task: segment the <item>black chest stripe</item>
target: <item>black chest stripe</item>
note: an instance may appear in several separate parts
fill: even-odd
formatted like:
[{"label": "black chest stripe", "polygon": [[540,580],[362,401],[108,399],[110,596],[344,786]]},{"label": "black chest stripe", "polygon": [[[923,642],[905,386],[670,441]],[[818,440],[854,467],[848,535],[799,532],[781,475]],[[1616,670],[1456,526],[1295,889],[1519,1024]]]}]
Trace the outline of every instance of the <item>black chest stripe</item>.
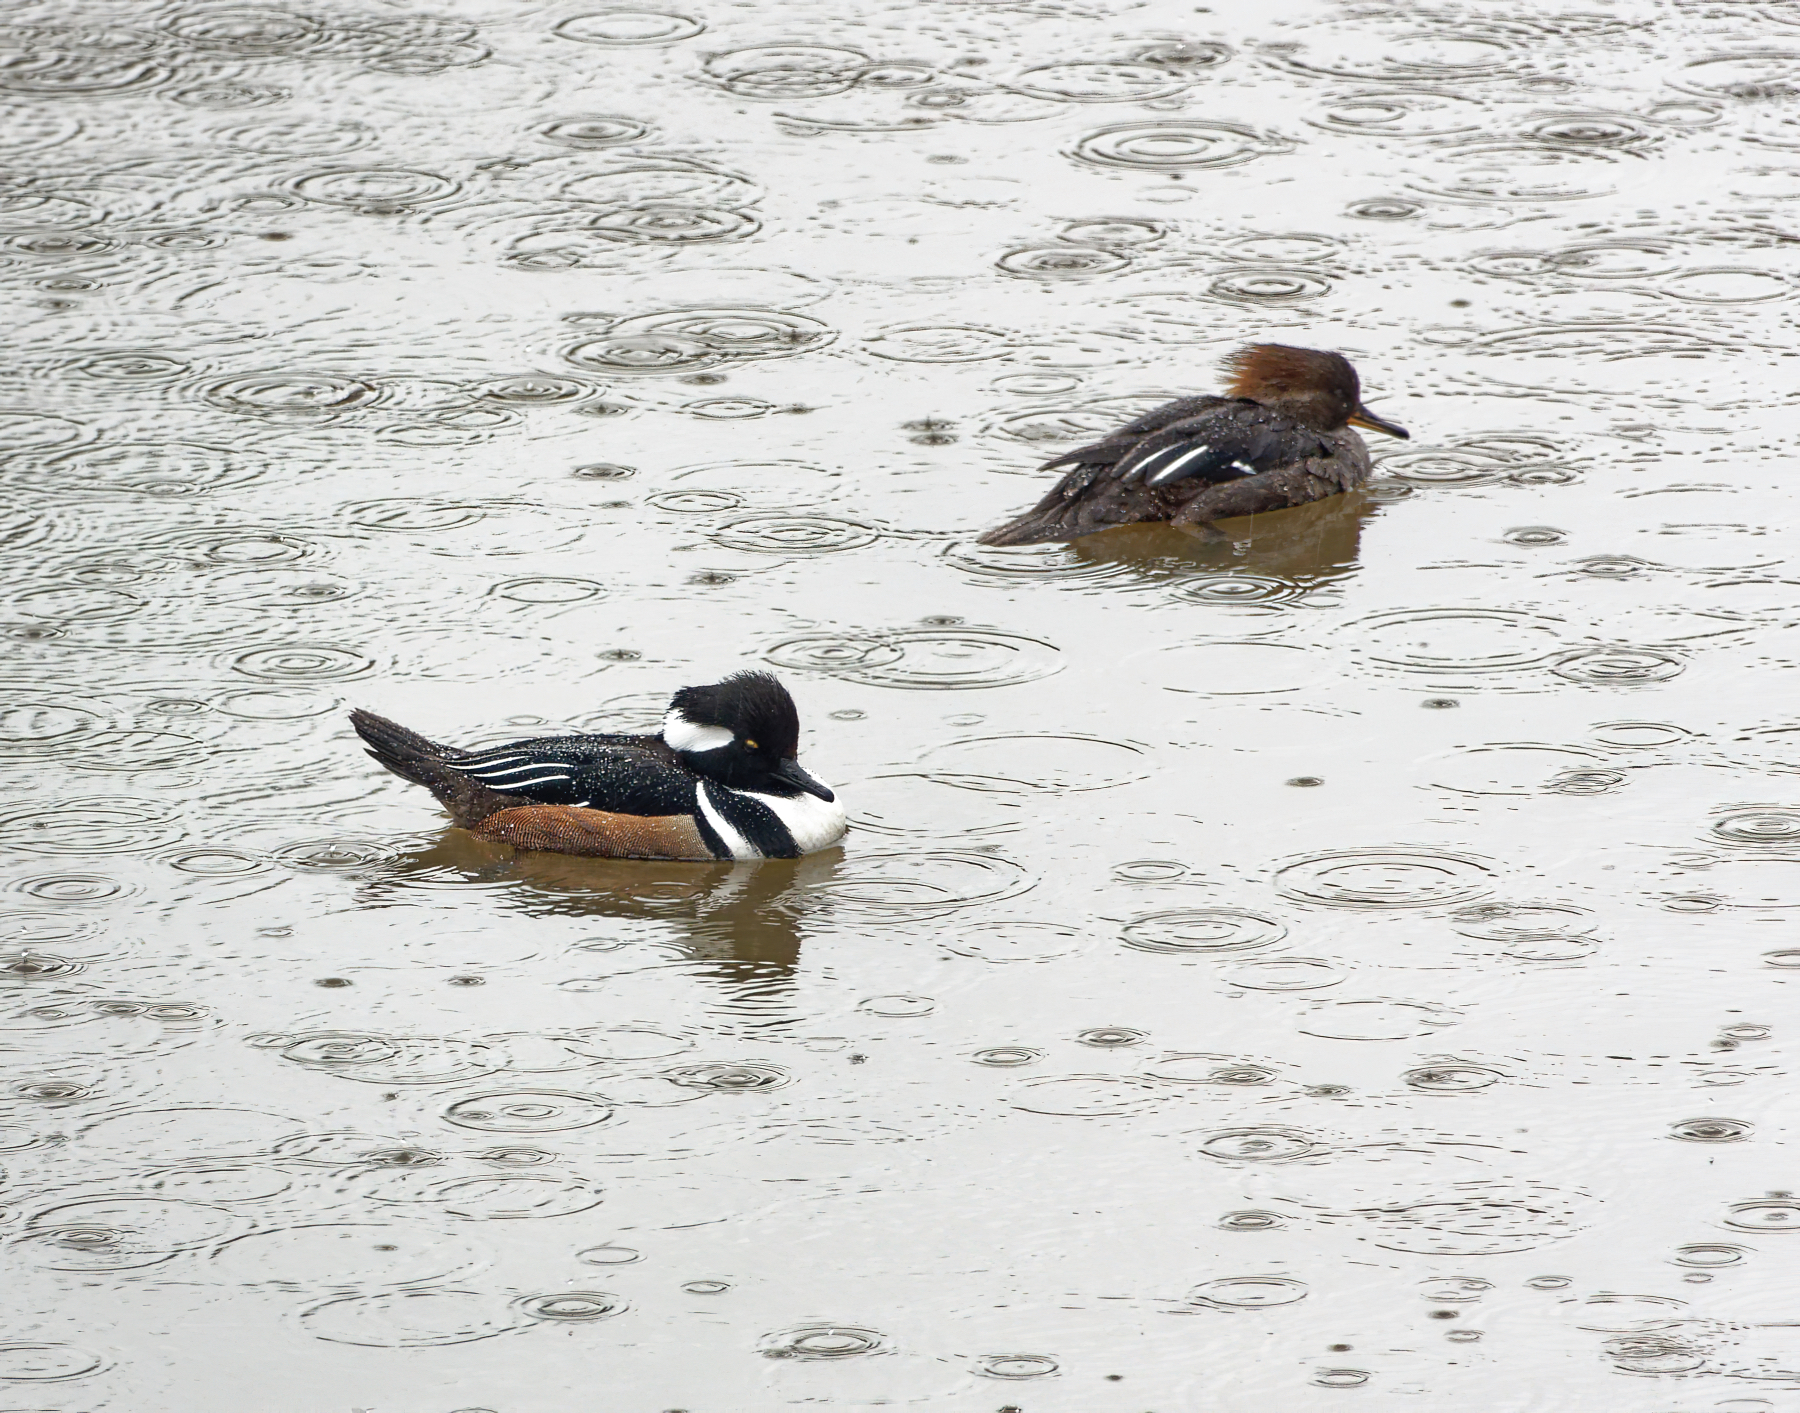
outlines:
[{"label": "black chest stripe", "polygon": [[790,832],[775,813],[761,802],[731,789],[715,788],[708,791],[709,799],[725,820],[766,858],[799,858],[799,850]]},{"label": "black chest stripe", "polygon": [[693,813],[692,817],[703,842],[716,859],[729,859],[734,856],[703,813],[697,807]]}]

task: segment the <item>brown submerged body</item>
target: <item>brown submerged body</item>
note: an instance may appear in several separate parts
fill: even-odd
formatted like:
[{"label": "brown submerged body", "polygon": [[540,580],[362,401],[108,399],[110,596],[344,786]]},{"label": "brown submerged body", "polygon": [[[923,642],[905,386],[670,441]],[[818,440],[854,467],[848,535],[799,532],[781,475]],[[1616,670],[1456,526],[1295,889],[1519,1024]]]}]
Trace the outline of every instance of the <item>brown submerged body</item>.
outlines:
[{"label": "brown submerged body", "polygon": [[1219,520],[1267,513],[1325,499],[1365,483],[1372,469],[1368,449],[1353,427],[1363,426],[1405,438],[1407,431],[1370,413],[1361,403],[1358,375],[1340,354],[1275,345],[1253,345],[1226,360],[1233,376],[1226,395],[1185,398],[1159,407],[1097,442],[1050,461],[1043,469],[1069,468],[1056,487],[1029,511],[980,537],[985,545],[1013,545],[1068,540],[1118,526],[1152,522],[1195,528]]},{"label": "brown submerged body", "polygon": [[[709,861],[715,859],[689,813],[649,815],[549,804],[488,786],[464,773],[453,763],[459,753],[370,712],[356,710],[351,718],[376,759],[404,778],[428,787],[450,815],[454,824],[479,837],[522,849],[601,857]],[[671,771],[681,769],[678,758],[658,737],[614,737],[619,746]]]}]

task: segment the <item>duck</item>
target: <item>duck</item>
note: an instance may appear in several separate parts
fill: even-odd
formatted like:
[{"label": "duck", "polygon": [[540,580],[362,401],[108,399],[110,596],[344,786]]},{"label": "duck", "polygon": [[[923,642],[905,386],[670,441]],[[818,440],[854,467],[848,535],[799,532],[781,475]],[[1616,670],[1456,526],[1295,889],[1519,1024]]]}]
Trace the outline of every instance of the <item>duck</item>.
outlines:
[{"label": "duck", "polygon": [[793,699],[776,676],[744,670],[715,683],[676,691],[655,735],[581,734],[537,737],[471,750],[443,746],[368,710],[354,709],[349,716],[369,755],[394,774],[430,790],[457,826],[481,838],[526,850],[610,858],[724,861],[795,858],[831,847],[847,832],[847,817],[834,791],[798,765],[799,719]]},{"label": "duck", "polygon": [[1274,511],[1323,499],[1360,486],[1371,475],[1370,453],[1355,427],[1410,440],[1408,431],[1364,407],[1356,368],[1340,353],[1263,342],[1237,350],[1223,360],[1229,379],[1225,394],[1181,398],[1146,413],[1102,439],[1046,462],[1041,471],[1069,467],[1059,483],[1032,509],[980,537],[981,544],[1004,546],[1071,540],[1119,525],[1158,521],[1205,532],[1213,521]]}]

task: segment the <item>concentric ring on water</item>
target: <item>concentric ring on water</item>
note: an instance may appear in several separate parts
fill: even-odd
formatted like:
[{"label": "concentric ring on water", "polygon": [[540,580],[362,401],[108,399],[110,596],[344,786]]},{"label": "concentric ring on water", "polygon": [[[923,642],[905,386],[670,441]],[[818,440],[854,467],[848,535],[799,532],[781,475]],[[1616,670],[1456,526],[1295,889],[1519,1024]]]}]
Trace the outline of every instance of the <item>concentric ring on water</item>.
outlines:
[{"label": "concentric ring on water", "polygon": [[1733,845],[1758,847],[1800,848],[1800,809],[1777,806],[1752,806],[1732,809],[1716,815],[1709,826],[1708,833],[1714,841]]},{"label": "concentric ring on water", "polygon": [[1559,621],[1515,610],[1463,607],[1402,609],[1351,622],[1344,630],[1354,646],[1375,668],[1416,673],[1492,674],[1525,670],[1544,664],[1562,647]]},{"label": "concentric ring on water", "polygon": [[1416,1067],[1407,1071],[1401,1078],[1410,1088],[1430,1093],[1467,1093],[1488,1087],[1500,1081],[1504,1077],[1500,1072],[1480,1066],[1460,1063],[1446,1063]]},{"label": "concentric ring on water", "polygon": [[669,203],[646,203],[633,207],[622,207],[594,218],[582,228],[605,240],[625,243],[670,244],[688,244],[739,239],[755,234],[760,227],[758,219],[747,211],[723,208],[686,206]]},{"label": "concentric ring on water", "polygon": [[1476,1178],[1439,1189],[1416,1200],[1355,1209],[1354,1216],[1368,1228],[1367,1241],[1381,1249],[1428,1255],[1472,1256],[1525,1251],[1574,1234],[1586,1225],[1591,1200],[1585,1193],[1560,1190],[1541,1184]]},{"label": "concentric ring on water", "polygon": [[1074,1037],[1076,1043],[1095,1048],[1117,1048],[1140,1044],[1149,1037],[1147,1033],[1130,1027],[1107,1026],[1084,1029]]},{"label": "concentric ring on water", "polygon": [[406,210],[447,201],[461,192],[460,183],[438,173],[399,167],[343,167],[324,168],[289,179],[285,187],[310,202],[354,209]]},{"label": "concentric ring on water", "polygon": [[1475,900],[1492,890],[1498,879],[1488,862],[1474,857],[1407,846],[1393,848],[1335,850],[1298,859],[1279,868],[1275,876],[1275,887],[1283,897],[1324,906],[1366,909],[1434,907]]},{"label": "concentric ring on water", "polygon": [[1016,337],[996,329],[964,324],[907,324],[885,328],[865,337],[863,346],[869,354],[895,361],[925,363],[953,363],[974,362],[1004,356],[1016,345]]},{"label": "concentric ring on water", "polygon": [[1160,65],[1111,61],[1074,60],[1035,66],[1022,71],[1009,87],[1030,97],[1068,103],[1146,102],[1173,96],[1188,86],[1189,78]]},{"label": "concentric ring on water", "polygon": [[1660,649],[1640,647],[1590,648],[1565,655],[1552,664],[1551,670],[1558,676],[1583,684],[1610,686],[1633,686],[1653,684],[1675,677],[1685,670],[1686,661],[1676,654]]},{"label": "concentric ring on water", "polygon": [[1230,984],[1248,989],[1277,992],[1320,989],[1340,984],[1347,977],[1344,968],[1326,959],[1286,956],[1246,962],[1223,973],[1222,978]]},{"label": "concentric ring on water", "polygon": [[1020,277],[1048,280],[1074,280],[1115,273],[1130,265],[1129,257],[1112,250],[1085,245],[1053,245],[1012,250],[1001,256],[994,264],[1003,273]]},{"label": "concentric ring on water", "polygon": [[466,1290],[427,1288],[369,1295],[339,1295],[303,1310],[299,1316],[299,1326],[314,1338],[329,1342],[376,1348],[428,1348],[470,1343],[519,1329],[526,1313],[492,1295]]},{"label": "concentric ring on water", "polygon": [[0,847],[27,854],[119,854],[145,852],[177,842],[185,832],[164,803],[108,796],[94,799],[71,799],[52,804],[19,807],[0,815]]},{"label": "concentric ring on water", "polygon": [[1286,1226],[1286,1221],[1280,1214],[1255,1210],[1245,1210],[1223,1214],[1217,1224],[1223,1230],[1241,1232],[1257,1232],[1281,1229]]},{"label": "concentric ring on water", "polygon": [[876,1330],[852,1325],[808,1324],[793,1327],[766,1335],[759,1342],[759,1350],[766,1358],[814,1361],[835,1361],[884,1352],[888,1347],[888,1338]]},{"label": "concentric ring on water", "polygon": [[1087,939],[1079,929],[1061,923],[1022,921],[988,922],[958,928],[944,937],[940,945],[952,954],[992,963],[1043,962],[1071,955],[1084,947]]},{"label": "concentric ring on water", "polygon": [[710,369],[727,361],[726,355],[717,350],[707,348],[695,340],[658,332],[610,333],[583,340],[564,349],[561,356],[579,367],[614,375],[684,374]]},{"label": "concentric ring on water", "polygon": [[657,46],[676,43],[699,35],[707,28],[702,21],[674,13],[645,10],[617,9],[576,16],[562,21],[554,27],[554,33],[562,38],[605,47]]},{"label": "concentric ring on water", "polygon": [[1034,1048],[1014,1045],[1008,1046],[990,1047],[976,1052],[971,1058],[977,1063],[991,1067],[1004,1068],[1019,1067],[1033,1063],[1042,1057],[1042,1051]]},{"label": "concentric ring on water", "polygon": [[0,1381],[26,1383],[72,1380],[89,1376],[104,1368],[106,1362],[101,1356],[68,1344],[19,1340],[0,1342]]},{"label": "concentric ring on water", "polygon": [[127,885],[102,875],[71,873],[58,873],[22,880],[15,884],[19,891],[29,896],[60,904],[99,902],[120,896],[127,891]]},{"label": "concentric ring on water", "polygon": [[705,75],[728,91],[742,97],[765,100],[800,99],[828,96],[846,91],[855,85],[871,59],[859,50],[821,45],[763,43],[708,56],[703,65]]},{"label": "concentric ring on water", "polygon": [[1273,1083],[1277,1071],[1256,1063],[1232,1059],[1226,1055],[1201,1054],[1167,1054],[1145,1065],[1141,1072],[1145,1078],[1180,1084],[1203,1084],[1239,1087],[1259,1087]]},{"label": "concentric ring on water", "polygon": [[1234,954],[1270,945],[1286,936],[1288,930],[1281,922],[1249,912],[1224,907],[1165,911],[1147,915],[1128,923],[1121,934],[1126,945],[1141,951],[1198,956]]},{"label": "concentric ring on water", "polygon": [[272,856],[286,866],[304,872],[316,872],[353,874],[389,865],[399,857],[399,849],[385,841],[339,837],[299,842],[283,846]]},{"label": "concentric ring on water", "polygon": [[1750,1253],[1749,1248],[1729,1243],[1706,1242],[1688,1244],[1677,1248],[1672,1258],[1675,1264],[1703,1269],[1713,1269],[1741,1264]]},{"label": "concentric ring on water", "polygon": [[576,1259],[588,1264],[607,1266],[634,1264],[644,1259],[642,1253],[633,1248],[609,1244],[588,1248],[576,1253]]},{"label": "concentric ring on water", "polygon": [[1683,1141],[1705,1143],[1719,1143],[1743,1141],[1753,1136],[1754,1125],[1745,1120],[1716,1116],[1678,1121],[1670,1125],[1670,1136]]},{"label": "concentric ring on water", "polygon": [[1208,285],[1207,293],[1216,299],[1253,305],[1284,303],[1318,297],[1330,292],[1331,281],[1312,271],[1282,269],[1270,266],[1257,266],[1218,274]]},{"label": "concentric ring on water", "polygon": [[1309,1294],[1308,1284],[1295,1278],[1275,1275],[1226,1277],[1207,1281],[1190,1290],[1186,1298],[1189,1303],[1209,1306],[1220,1309],[1259,1309],[1295,1303]]},{"label": "concentric ring on water", "polygon": [[1457,1013],[1435,1003],[1405,1000],[1363,999],[1322,1003],[1299,1020],[1296,1027],[1300,1033],[1323,1038],[1359,1041],[1376,1041],[1418,1038],[1458,1021]]},{"label": "concentric ring on water", "polygon": [[760,513],[726,523],[713,532],[712,538],[726,548],[778,554],[823,554],[863,548],[875,542],[881,535],[875,528],[855,522],[802,513]]},{"label": "concentric ring on water", "polygon": [[649,136],[651,129],[649,124],[633,118],[609,115],[566,117],[541,124],[534,130],[537,136],[556,145],[582,150],[596,149],[637,142]]},{"label": "concentric ring on water", "polygon": [[505,1133],[545,1133],[592,1126],[611,1118],[614,1106],[598,1096],[563,1091],[525,1090],[482,1093],[456,1100],[444,1110],[444,1119],[458,1127]]},{"label": "concentric ring on water", "polygon": [[783,1087],[793,1082],[793,1076],[784,1066],[766,1062],[703,1062],[678,1067],[663,1072],[663,1078],[678,1086],[722,1092],[765,1091]]},{"label": "concentric ring on water", "polygon": [[564,1291],[520,1297],[515,1302],[518,1308],[533,1319],[557,1322],[591,1322],[617,1315],[629,1307],[621,1297],[609,1293],[588,1291]]},{"label": "concentric ring on water", "polygon": [[1050,1116],[1088,1118],[1130,1117],[1145,1112],[1166,1097],[1159,1087],[1143,1080],[1107,1075],[1075,1075],[1034,1080],[1008,1095],[1008,1105],[1021,1111]]},{"label": "concentric ring on water", "polygon": [[1138,247],[1160,243],[1170,232],[1170,226],[1165,222],[1142,217],[1089,218],[1067,222],[1057,234],[1060,240],[1074,244],[1108,247]]},{"label": "concentric ring on water", "polygon": [[1782,1195],[1732,1204],[1724,1220],[1726,1226],[1739,1230],[1763,1233],[1800,1231],[1800,1199]]},{"label": "concentric ring on water", "polygon": [[1106,126],[1082,137],[1067,154],[1089,165],[1145,171],[1197,170],[1238,165],[1268,154],[1290,150],[1292,144],[1239,124],[1193,120],[1166,120],[1150,122],[1129,122]]},{"label": "concentric ring on water", "polygon": [[255,649],[232,657],[228,664],[232,671],[267,681],[290,683],[341,679],[361,675],[375,669],[374,661],[356,650],[325,644],[291,644],[277,647]]},{"label": "concentric ring on water", "polygon": [[617,320],[609,328],[613,334],[658,334],[691,341],[708,350],[738,358],[791,356],[824,347],[835,339],[836,331],[820,320],[781,309],[746,307],[682,308]]},{"label": "concentric ring on water", "polygon": [[1279,605],[1302,597],[1306,591],[1302,584],[1272,575],[1246,571],[1210,575],[1189,579],[1177,585],[1173,591],[1175,596],[1190,602],[1214,606],[1242,606]]},{"label": "concentric ring on water", "polygon": [[982,1356],[974,1361],[973,1372],[982,1377],[1010,1380],[1019,1380],[1043,1377],[1057,1373],[1060,1367],[1057,1360],[1047,1355],[1027,1354],[997,1354]]},{"label": "concentric ring on water", "polygon": [[399,1046],[392,1040],[383,1036],[353,1032],[322,1032],[297,1039],[282,1050],[282,1057],[310,1067],[328,1068],[383,1062],[399,1054]]},{"label": "concentric ring on water", "polygon": [[1060,655],[1050,644],[1018,635],[975,629],[925,629],[895,632],[867,638],[817,637],[792,640],[767,651],[764,659],[781,668],[825,672],[867,685],[916,690],[958,690],[1006,686],[1037,680],[1062,670]]},{"label": "concentric ring on water", "polygon": [[353,375],[322,371],[316,372],[271,370],[239,375],[210,383],[199,390],[203,400],[227,412],[285,422],[327,422],[343,414],[373,406],[384,397],[379,387]]},{"label": "concentric ring on water", "polygon": [[1286,1161],[1312,1155],[1320,1151],[1321,1140],[1317,1136],[1295,1129],[1270,1126],[1221,1129],[1202,1136],[1197,1150],[1205,1156],[1223,1161],[1260,1163]]},{"label": "concentric ring on water", "polygon": [[590,580],[544,576],[511,580],[493,586],[488,591],[491,596],[525,604],[565,604],[586,601],[605,596],[606,591],[603,586]]},{"label": "concentric ring on water", "polygon": [[800,885],[783,901],[788,907],[804,907],[816,902],[854,915],[924,917],[979,903],[998,902],[1030,890],[1035,880],[1016,862],[991,854],[940,850],[847,855],[831,876],[816,883]]},{"label": "concentric ring on water", "polygon": [[1477,939],[1507,942],[1531,941],[1582,936],[1593,931],[1598,925],[1589,910],[1571,904],[1555,902],[1529,902],[1513,903],[1495,902],[1459,909],[1451,915],[1450,928],[1460,935]]},{"label": "concentric ring on water", "polygon": [[888,1018],[907,1019],[921,1018],[936,1010],[936,1001],[929,997],[907,993],[889,993],[865,998],[857,1004],[857,1009],[865,1013]]}]

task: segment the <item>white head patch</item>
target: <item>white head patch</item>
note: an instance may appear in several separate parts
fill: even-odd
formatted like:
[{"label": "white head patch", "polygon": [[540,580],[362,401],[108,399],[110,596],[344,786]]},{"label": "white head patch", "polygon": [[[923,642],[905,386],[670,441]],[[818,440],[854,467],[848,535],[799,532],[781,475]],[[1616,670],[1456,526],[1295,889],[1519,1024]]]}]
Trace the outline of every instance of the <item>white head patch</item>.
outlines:
[{"label": "white head patch", "polygon": [[677,710],[671,709],[664,715],[662,733],[665,742],[677,752],[702,753],[730,744],[734,738],[733,732],[723,727],[697,724],[689,720]]}]

